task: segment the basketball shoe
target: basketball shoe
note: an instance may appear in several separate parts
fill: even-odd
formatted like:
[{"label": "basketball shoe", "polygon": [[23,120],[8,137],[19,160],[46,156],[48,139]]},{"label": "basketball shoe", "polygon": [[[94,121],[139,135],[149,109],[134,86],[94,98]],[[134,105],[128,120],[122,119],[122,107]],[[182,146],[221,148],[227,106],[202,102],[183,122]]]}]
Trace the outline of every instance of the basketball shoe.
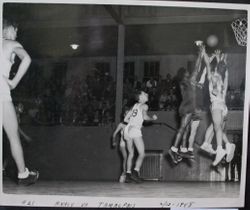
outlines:
[{"label": "basketball shoe", "polygon": [[39,172],[35,170],[33,171],[29,171],[29,175],[25,178],[18,178],[18,185],[22,185],[27,186],[34,184],[35,184],[39,177]]},{"label": "basketball shoe", "polygon": [[214,166],[218,165],[222,159],[223,159],[226,154],[226,151],[222,148],[217,148],[216,155],[214,162],[211,164]]},{"label": "basketball shoe", "polygon": [[213,155],[217,153],[216,152],[212,147],[212,145],[205,142],[200,146],[200,150],[201,148],[202,150],[207,152],[208,153]]},{"label": "basketball shoe", "polygon": [[171,149],[169,149],[168,153],[170,156],[172,160],[175,164],[178,164],[182,159],[182,157],[176,152],[175,152]]}]

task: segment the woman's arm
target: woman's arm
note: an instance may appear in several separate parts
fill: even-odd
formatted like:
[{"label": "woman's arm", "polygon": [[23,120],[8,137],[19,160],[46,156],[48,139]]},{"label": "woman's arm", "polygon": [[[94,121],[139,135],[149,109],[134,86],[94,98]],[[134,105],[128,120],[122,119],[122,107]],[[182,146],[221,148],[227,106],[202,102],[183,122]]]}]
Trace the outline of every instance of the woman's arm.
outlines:
[{"label": "woman's arm", "polygon": [[226,97],[226,96],[228,88],[228,69],[225,73],[225,76],[223,84],[223,98],[225,101]]},{"label": "woman's arm", "polygon": [[21,62],[17,71],[17,72],[15,76],[12,80],[8,80],[8,82],[10,86],[11,89],[13,89],[17,86],[24,75],[27,71],[30,65],[31,61],[31,59],[29,55],[26,51],[22,46],[22,45],[17,42],[15,42],[12,47],[12,53],[16,55],[20,58]]},{"label": "woman's arm", "polygon": [[202,52],[206,67],[207,71],[207,77],[210,82],[211,79],[211,71],[210,60],[206,52],[205,47],[203,47]]},{"label": "woman's arm", "polygon": [[130,109],[125,116],[123,121],[125,122],[129,122],[130,118],[132,114],[132,109]]},{"label": "woman's arm", "polygon": [[216,56],[214,53],[209,57],[209,62],[211,63],[214,59]]},{"label": "woman's arm", "polygon": [[198,73],[199,72],[201,68],[201,64],[202,56],[203,56],[201,52],[201,49],[199,48],[200,51],[199,52],[197,59],[196,58],[195,68],[191,76],[191,82],[194,83],[196,82],[196,80]]},{"label": "woman's arm", "polygon": [[157,116],[155,115],[154,115],[151,117],[149,116],[147,112],[148,110],[148,105],[144,104],[141,106],[143,106],[142,109],[143,119],[147,121],[150,121],[157,120]]},{"label": "woman's arm", "polygon": [[116,145],[116,138],[117,134],[121,131],[123,127],[122,128],[122,123],[119,123],[114,132],[113,131],[112,140],[112,146],[115,147]]},{"label": "woman's arm", "polygon": [[221,60],[221,54],[222,56],[221,50],[218,49],[214,51],[214,54],[213,54],[216,59],[216,60],[218,64]]}]

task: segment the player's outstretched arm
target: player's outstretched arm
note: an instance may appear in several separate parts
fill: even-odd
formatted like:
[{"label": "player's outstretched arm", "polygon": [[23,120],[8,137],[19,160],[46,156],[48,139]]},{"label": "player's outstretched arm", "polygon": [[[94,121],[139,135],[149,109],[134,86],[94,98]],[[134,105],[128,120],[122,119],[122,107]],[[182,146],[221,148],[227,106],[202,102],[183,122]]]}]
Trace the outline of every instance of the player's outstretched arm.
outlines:
[{"label": "player's outstretched arm", "polygon": [[196,58],[195,68],[191,76],[191,82],[195,83],[196,81],[196,77],[197,79],[198,72],[200,72],[201,67],[201,63],[203,54],[201,52],[201,45],[199,48],[199,51],[197,59]]},{"label": "player's outstretched arm", "polygon": [[206,52],[205,47],[202,49],[202,52],[205,63],[207,71],[207,77],[210,82],[211,79],[211,71],[210,60]]}]

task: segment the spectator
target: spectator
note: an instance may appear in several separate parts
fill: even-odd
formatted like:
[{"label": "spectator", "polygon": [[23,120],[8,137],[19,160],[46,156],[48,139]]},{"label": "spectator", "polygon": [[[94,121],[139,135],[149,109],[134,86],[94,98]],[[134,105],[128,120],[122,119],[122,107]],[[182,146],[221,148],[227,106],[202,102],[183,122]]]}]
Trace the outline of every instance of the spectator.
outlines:
[{"label": "spectator", "polygon": [[150,92],[152,89],[157,88],[157,82],[152,76],[146,83],[146,87],[148,92]]},{"label": "spectator", "polygon": [[162,110],[166,110],[166,106],[168,98],[167,90],[166,90],[160,94],[159,103],[159,110],[164,111]]}]

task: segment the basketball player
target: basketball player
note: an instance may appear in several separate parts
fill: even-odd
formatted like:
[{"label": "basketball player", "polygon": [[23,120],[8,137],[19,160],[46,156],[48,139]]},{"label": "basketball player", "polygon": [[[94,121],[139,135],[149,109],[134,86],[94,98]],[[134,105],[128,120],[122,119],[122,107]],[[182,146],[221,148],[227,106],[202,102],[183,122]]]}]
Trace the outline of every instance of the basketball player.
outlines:
[{"label": "basketball player", "polygon": [[[196,61],[195,68],[191,74],[190,76],[189,72],[185,69],[183,68],[179,69],[178,74],[180,89],[181,89],[182,101],[179,108],[179,114],[181,118],[181,122],[180,127],[177,132],[174,143],[171,147],[168,152],[173,162],[176,164],[182,160],[182,158],[179,153],[178,150],[179,145],[181,141],[182,140],[186,138],[188,130],[189,125],[196,110],[195,109],[195,100],[196,84],[197,84],[196,80],[199,69],[200,71],[202,55],[201,52],[201,47],[199,44],[199,53]],[[185,153],[187,151],[182,151],[182,155],[185,155],[183,157],[188,157],[189,156],[193,157],[192,154],[187,156],[186,156]]]},{"label": "basketball player", "polygon": [[[21,44],[16,41],[17,33],[17,26],[9,21],[5,20],[3,22],[3,41],[2,45],[3,49],[1,57],[0,90],[0,100],[2,104],[3,114],[3,126],[6,133],[8,137],[10,143],[11,151],[12,155],[17,167],[18,173],[18,184],[28,185],[33,184],[37,181],[39,175],[38,171],[30,171],[25,165],[22,146],[21,145],[18,129],[18,123],[16,114],[14,106],[12,102],[10,91],[16,88],[16,87],[28,69],[31,62],[30,57]],[[17,72],[15,76],[12,80],[9,79],[9,75],[15,56],[19,57],[21,61]]]},{"label": "basketball player", "polygon": [[[125,118],[129,118],[129,120],[128,124],[125,128],[124,131],[124,135],[127,145],[128,152],[127,165],[126,182],[128,183],[133,182],[140,183],[141,181],[139,174],[140,169],[144,159],[145,153],[144,143],[141,130],[142,126],[144,120],[149,121],[157,120],[157,116],[153,115],[152,117],[148,116],[147,112],[148,110],[148,106],[146,103],[148,100],[148,94],[143,91],[139,91],[136,96],[138,103],[136,103],[126,116]],[[134,155],[134,145],[138,153],[138,156],[135,163],[135,167],[133,171],[131,170],[132,168],[132,162]]]},{"label": "basketball player", "polygon": [[[203,68],[203,70],[198,69],[200,76],[197,80],[195,92],[196,97],[195,104],[195,113],[192,118],[190,125],[190,132],[188,140],[188,149],[187,146],[187,139],[186,137],[189,130],[187,128],[183,135],[183,141],[182,145],[180,149],[180,153],[182,157],[193,158],[194,158],[193,148],[196,135],[200,122],[202,119],[202,111],[206,111],[208,109],[207,102],[209,101],[204,101],[208,91],[206,87],[206,76],[207,72],[206,68]],[[195,41],[195,43],[198,47],[203,45],[203,41]],[[210,64],[214,59],[216,54],[213,54],[209,59]]]},{"label": "basketball player", "polygon": [[[209,89],[211,105],[210,107],[212,118],[214,131],[216,136],[217,147],[216,151],[216,155],[215,159],[212,164],[213,166],[217,166],[227,153],[222,147],[223,137],[223,127],[224,121],[228,111],[225,102],[226,95],[228,84],[228,74],[227,67],[225,62],[226,56],[219,51],[215,51],[216,58],[218,62],[216,66],[212,71],[208,56],[205,49],[204,47],[202,51],[207,70],[207,76],[209,83]],[[230,144],[226,144],[227,150],[233,150],[233,148],[228,148],[234,146]],[[231,159],[231,157],[228,158]]]},{"label": "basketball player", "polygon": [[[230,163],[234,156],[235,146],[234,144],[230,143],[228,139],[224,130],[225,128],[225,124],[227,112],[227,108],[225,103],[225,99],[227,90],[228,83],[228,79],[227,60],[227,55],[218,50],[215,51],[215,56],[217,60],[217,66],[215,70],[217,71],[219,75],[221,75],[223,90],[224,92],[222,98],[223,102],[225,106],[222,111],[222,117],[223,117],[221,125],[222,131],[222,141],[225,143],[226,147],[226,161]],[[211,143],[214,136],[214,125],[212,122],[209,127],[207,129],[205,136],[205,140],[203,144],[202,144],[200,148],[205,151],[211,154],[216,154],[216,151],[213,150],[212,145]],[[218,103],[215,101],[220,99],[214,99],[214,97],[211,98],[214,100],[214,106],[211,105],[211,108],[215,109],[215,103]],[[217,159],[218,163],[214,161],[213,165],[217,165],[220,161],[220,159]],[[210,93],[211,95],[211,90]]]}]

